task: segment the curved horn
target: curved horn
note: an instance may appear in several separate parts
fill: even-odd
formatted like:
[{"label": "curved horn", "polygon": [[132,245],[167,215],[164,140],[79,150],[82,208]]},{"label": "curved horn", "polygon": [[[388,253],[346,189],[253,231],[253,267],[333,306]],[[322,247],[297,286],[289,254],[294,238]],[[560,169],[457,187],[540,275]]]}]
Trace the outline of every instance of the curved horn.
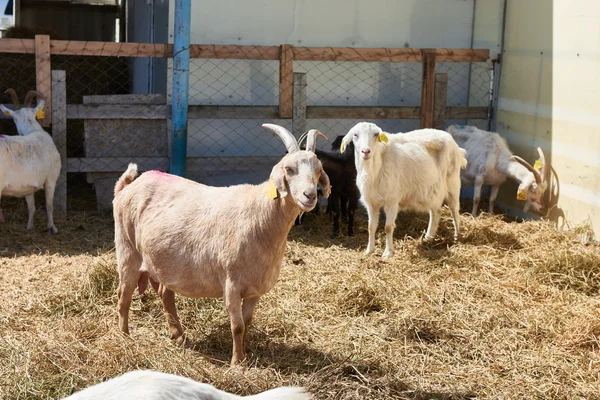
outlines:
[{"label": "curved horn", "polygon": [[39,92],[37,91],[31,90],[26,94],[25,101],[25,107],[30,108],[33,97],[34,96],[38,97],[37,98],[38,104],[40,100],[45,100],[45,96]]},{"label": "curved horn", "polygon": [[328,139],[324,134],[314,128],[307,133],[307,139],[306,150],[314,153],[316,150],[316,145],[317,135],[320,136],[325,139],[328,140]]},{"label": "curved horn", "polygon": [[545,180],[546,175],[545,174],[546,166],[546,162],[544,154],[541,148],[539,147],[538,146],[537,150],[539,154],[542,165],[540,172],[540,173],[542,180]]},{"label": "curved horn", "polygon": [[11,97],[14,107],[14,109],[15,111],[20,109],[20,105],[19,102],[18,97],[14,89],[10,88],[3,93],[9,93]]},{"label": "curved horn", "polygon": [[288,153],[295,152],[300,150],[299,146],[296,140],[292,134],[286,129],[278,125],[272,124],[263,124],[262,127],[270,130],[279,136],[284,143],[287,149]]},{"label": "curved horn", "polygon": [[523,165],[525,167],[531,172],[533,173],[535,179],[537,184],[541,184],[542,180],[538,171],[531,166],[528,162],[521,158],[521,157],[513,155],[511,158],[516,161]]}]

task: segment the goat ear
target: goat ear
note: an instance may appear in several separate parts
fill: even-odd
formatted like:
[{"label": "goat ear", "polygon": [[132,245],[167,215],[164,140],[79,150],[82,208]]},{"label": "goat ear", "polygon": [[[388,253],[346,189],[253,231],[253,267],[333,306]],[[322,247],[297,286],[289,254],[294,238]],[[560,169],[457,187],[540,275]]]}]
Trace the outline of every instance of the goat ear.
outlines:
[{"label": "goat ear", "polygon": [[340,148],[340,152],[344,154],[348,145],[352,140],[353,136],[353,133],[349,132],[350,133],[346,134],[342,140]]},{"label": "goat ear", "polygon": [[3,113],[3,114],[7,116],[11,116],[12,117],[14,113],[14,111],[7,108],[3,105],[0,105],[0,109]]},{"label": "goat ear", "polygon": [[331,187],[329,178],[323,168],[321,172],[318,183],[320,184],[323,189],[323,197],[328,198],[331,192]]},{"label": "goat ear", "polygon": [[279,197],[283,198],[288,195],[287,184],[283,168],[281,164],[278,164],[273,167],[270,177],[271,182],[272,182],[277,190]]}]

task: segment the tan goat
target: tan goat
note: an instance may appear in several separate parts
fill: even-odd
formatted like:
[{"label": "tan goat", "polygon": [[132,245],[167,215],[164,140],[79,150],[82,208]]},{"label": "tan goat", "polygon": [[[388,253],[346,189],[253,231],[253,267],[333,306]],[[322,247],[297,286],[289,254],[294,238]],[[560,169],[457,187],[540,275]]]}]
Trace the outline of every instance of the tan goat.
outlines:
[{"label": "tan goat", "polygon": [[122,332],[129,333],[128,316],[133,293],[137,285],[142,294],[150,281],[161,297],[172,339],[179,344],[184,342],[183,330],[178,318],[174,298],[175,292],[188,297],[223,298],[230,317],[233,340],[232,366],[245,360],[245,338],[258,300],[274,286],[278,278],[289,232],[300,211],[309,212],[317,204],[317,182],[323,186],[325,198],[329,196],[329,180],[314,152],[317,135],[325,136],[317,130],[310,131],[307,143],[307,151],[301,151],[294,136],[283,127],[271,124],[263,124],[282,138],[289,153],[272,169],[270,180],[259,185],[239,185],[228,187],[211,187],[172,175],[156,171],[149,171],[137,178],[137,166],[132,163],[116,184],[114,206],[116,256],[119,277],[118,300],[119,325]]}]

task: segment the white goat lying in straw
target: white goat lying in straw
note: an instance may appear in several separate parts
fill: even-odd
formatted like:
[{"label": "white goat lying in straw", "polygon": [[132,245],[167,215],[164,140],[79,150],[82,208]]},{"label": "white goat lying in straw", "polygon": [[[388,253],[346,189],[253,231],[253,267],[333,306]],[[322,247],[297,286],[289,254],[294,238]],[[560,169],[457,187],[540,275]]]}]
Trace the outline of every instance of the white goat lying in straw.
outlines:
[{"label": "white goat lying in straw", "polygon": [[352,141],[354,145],[357,174],[356,182],[361,194],[361,201],[367,208],[369,219],[369,241],[365,254],[371,254],[375,248],[375,233],[379,217],[379,210],[383,206],[386,216],[386,247],[383,257],[393,256],[393,233],[398,210],[429,211],[430,217],[425,239],[432,239],[436,234],[440,217],[440,210],[445,200],[452,213],[456,240],[459,234],[459,217],[460,169],[465,167],[467,162],[464,156],[464,150],[460,149],[447,132],[431,129],[424,129],[403,134],[387,135],[374,123],[362,122],[354,126],[342,140],[341,152],[345,151],[346,146]]},{"label": "white goat lying in straw", "polygon": [[209,384],[197,382],[188,378],[159,372],[141,370],[129,372],[123,375],[87,388],[68,397],[64,400],[118,400],[122,399],[133,400],[168,400],[172,399],[185,400],[233,400],[237,399],[258,400],[308,400],[312,398],[303,388],[295,387],[282,387],[274,389],[252,396],[237,396],[217,389]]},{"label": "white goat lying in straw", "polygon": [[527,212],[531,205],[536,212],[542,212],[544,205],[544,194],[548,186],[545,177],[546,160],[542,151],[538,146],[539,159],[535,162],[533,166],[521,158],[512,154],[505,139],[495,133],[484,131],[472,126],[465,126],[451,125],[448,130],[460,147],[467,150],[468,168],[461,173],[461,179],[464,185],[474,185],[474,195],[472,215],[476,216],[478,205],[480,201],[481,189],[484,184],[492,186],[489,201],[489,213],[493,212],[494,202],[498,194],[499,186],[509,177],[519,183],[517,194],[517,200],[527,200],[523,210]]},{"label": "white goat lying in straw", "polygon": [[287,236],[299,212],[312,210],[317,203],[317,182],[323,186],[325,198],[329,196],[329,180],[314,152],[317,135],[325,135],[315,130],[310,131],[307,143],[307,151],[301,151],[293,135],[283,127],[271,124],[262,125],[279,135],[287,147],[288,153],[272,170],[270,180],[260,185],[240,185],[228,187],[210,187],[179,177],[156,171],[146,172],[134,181],[138,173],[136,164],[132,164],[116,183],[114,205],[116,255],[119,277],[118,300],[119,323],[121,331],[128,333],[128,315],[134,289],[138,285],[140,294],[146,289],[149,280],[158,292],[162,300],[172,339],[179,344],[184,342],[183,331],[177,315],[174,299],[174,292],[190,297],[223,297],[230,317],[233,340],[232,365],[245,360],[245,339],[257,301],[274,286],[278,278],[285,250]]},{"label": "white goat lying in straw", "polygon": [[[45,191],[47,215],[47,227],[49,232],[53,234],[59,233],[53,222],[53,205],[54,193],[61,166],[60,156],[52,139],[36,120],[36,116],[42,117],[44,104],[43,96],[39,92],[31,91],[26,94],[25,108],[21,108],[16,94],[12,88],[5,91],[10,93],[14,104],[14,111],[0,105],[0,109],[7,115],[12,116],[20,136],[6,136],[0,135],[0,196],[25,197],[28,209],[28,220],[27,229],[32,230],[35,207],[34,193],[43,187]],[[35,108],[30,107],[33,96],[38,96],[39,102]],[[0,209],[0,223],[5,221]]]}]

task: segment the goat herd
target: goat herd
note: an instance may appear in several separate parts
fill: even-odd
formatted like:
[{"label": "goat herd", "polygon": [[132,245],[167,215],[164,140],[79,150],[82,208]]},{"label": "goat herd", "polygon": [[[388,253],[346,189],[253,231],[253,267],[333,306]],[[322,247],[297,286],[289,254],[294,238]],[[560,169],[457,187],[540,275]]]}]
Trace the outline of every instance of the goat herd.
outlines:
[{"label": "goat herd", "polygon": [[[532,165],[511,153],[505,141],[499,135],[468,126],[451,126],[447,131],[425,129],[390,135],[373,123],[361,122],[336,139],[332,151],[316,150],[317,137],[325,135],[314,129],[306,133],[306,150],[302,151],[298,140],[285,128],[272,124],[262,125],[283,140],[288,153],[272,168],[269,180],[261,184],[213,187],[158,171],[149,171],[139,176],[137,166],[132,163],[116,183],[113,203],[118,284],[118,314],[120,331],[129,334],[128,315],[135,288],[142,294],[150,284],[161,298],[171,338],[180,345],[186,341],[175,307],[175,293],[194,298],[223,298],[230,318],[233,341],[232,366],[246,359],[245,340],[257,301],[277,283],[289,232],[299,214],[313,210],[318,204],[318,185],[334,215],[333,234],[338,235],[340,210],[347,215],[349,236],[353,234],[353,220],[359,198],[367,209],[369,238],[365,254],[375,252],[375,235],[380,209],[384,208],[386,241],[383,258],[394,255],[393,234],[397,213],[401,210],[428,211],[430,216],[425,241],[436,236],[442,204],[447,204],[452,214],[455,240],[459,238],[459,199],[461,183],[474,185],[474,202],[472,214],[476,215],[482,184],[491,185],[490,213],[500,185],[509,177],[519,182],[517,198],[526,201],[525,208],[542,209],[546,187],[544,154],[538,149],[541,158]],[[28,229],[33,228],[34,192],[42,187],[46,193],[49,232],[58,233],[52,218],[52,198],[61,166],[59,155],[51,138],[35,120],[43,114],[44,97],[33,91],[27,94],[24,108],[20,108],[16,93],[10,88],[15,110],[0,108],[15,120],[19,136],[0,136],[0,195],[26,198],[29,212]],[[74,400],[118,397],[141,398],[236,398],[211,386],[180,377],[148,371],[136,371],[73,394]],[[263,399],[302,399],[310,397],[302,388],[279,388],[257,395]],[[38,104],[32,108],[31,100],[38,96]]]}]

